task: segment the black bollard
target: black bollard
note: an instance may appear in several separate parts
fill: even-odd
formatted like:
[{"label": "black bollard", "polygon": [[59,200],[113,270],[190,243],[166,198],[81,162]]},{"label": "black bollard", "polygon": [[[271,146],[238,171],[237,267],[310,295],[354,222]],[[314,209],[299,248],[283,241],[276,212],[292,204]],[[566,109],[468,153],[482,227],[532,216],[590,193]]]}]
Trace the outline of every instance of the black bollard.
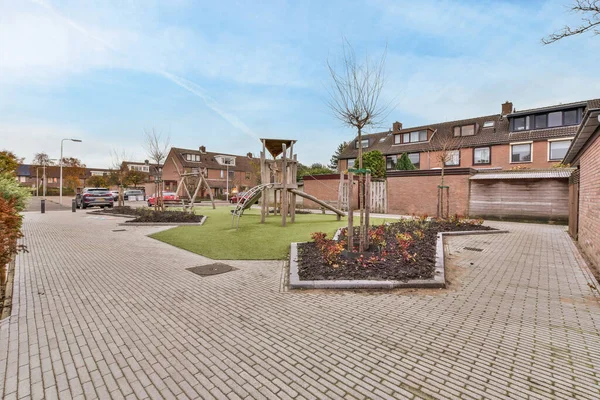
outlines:
[{"label": "black bollard", "polygon": [[72,212],[76,212],[76,201],[74,198],[72,201]]},{"label": "black bollard", "polygon": [[45,199],[41,199],[41,213],[45,213],[46,204],[46,200]]}]

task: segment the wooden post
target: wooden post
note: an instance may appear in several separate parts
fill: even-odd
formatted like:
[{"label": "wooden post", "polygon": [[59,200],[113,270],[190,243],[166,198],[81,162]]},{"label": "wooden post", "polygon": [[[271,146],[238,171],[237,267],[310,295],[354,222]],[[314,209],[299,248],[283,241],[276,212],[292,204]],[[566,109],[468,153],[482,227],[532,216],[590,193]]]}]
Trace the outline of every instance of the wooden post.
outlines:
[{"label": "wooden post", "polygon": [[281,192],[281,201],[282,205],[281,209],[282,221],[282,226],[286,226],[287,221],[288,207],[288,190],[287,192],[288,184],[287,179],[288,175],[287,166],[287,148],[285,142],[282,145],[283,154],[282,155],[282,184],[283,186]]},{"label": "wooden post", "polygon": [[366,176],[365,191],[365,219],[364,242],[364,249],[367,250],[369,249],[369,234],[368,236],[370,220],[371,198],[371,174],[367,172]]},{"label": "wooden post", "polygon": [[[216,208],[215,204],[211,187],[205,179],[202,173],[200,173],[200,178],[206,185],[208,189],[210,199],[212,204],[212,208],[215,209],[217,209]],[[195,196],[194,199],[191,201],[195,200]]]},{"label": "wooden post", "polygon": [[338,197],[337,208],[342,211],[343,201],[343,194],[344,176],[344,172],[340,170],[340,175],[338,189]]},{"label": "wooden post", "polygon": [[349,180],[348,187],[348,251],[353,253],[353,208],[352,204],[353,194],[353,173],[349,171],[348,176]]},{"label": "wooden post", "polygon": [[[267,210],[266,210],[269,194],[269,189],[264,189],[261,198],[261,219],[259,223],[264,224],[266,216]],[[268,183],[265,176],[265,170],[266,166],[265,157],[266,157],[265,152],[265,144],[263,139],[263,149],[260,154],[260,164],[261,180],[261,184],[266,184]]]},{"label": "wooden post", "polygon": [[[290,217],[291,223],[295,223],[296,207],[296,205],[297,197],[295,193],[291,193],[291,204]],[[291,167],[291,179],[290,179],[292,184],[296,184],[297,180],[297,156],[295,153],[293,156],[293,163]]]}]

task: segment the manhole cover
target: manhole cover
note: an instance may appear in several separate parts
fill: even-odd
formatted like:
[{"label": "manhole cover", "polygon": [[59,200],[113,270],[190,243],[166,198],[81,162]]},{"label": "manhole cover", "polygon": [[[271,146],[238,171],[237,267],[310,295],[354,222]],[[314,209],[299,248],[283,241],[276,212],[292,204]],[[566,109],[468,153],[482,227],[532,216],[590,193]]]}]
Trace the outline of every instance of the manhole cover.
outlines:
[{"label": "manhole cover", "polygon": [[233,267],[225,264],[219,263],[212,264],[194,267],[188,268],[187,270],[201,276],[207,276],[220,274],[228,272],[233,270]]},{"label": "manhole cover", "polygon": [[483,249],[471,247],[464,247],[465,250],[467,250],[481,252],[483,251]]}]

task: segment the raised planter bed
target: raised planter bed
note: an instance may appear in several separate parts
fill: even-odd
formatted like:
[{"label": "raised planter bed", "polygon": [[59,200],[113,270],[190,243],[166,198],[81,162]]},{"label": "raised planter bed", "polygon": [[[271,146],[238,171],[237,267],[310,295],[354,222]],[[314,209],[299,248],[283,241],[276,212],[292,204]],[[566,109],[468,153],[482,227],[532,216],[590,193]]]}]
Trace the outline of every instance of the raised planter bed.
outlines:
[{"label": "raised planter bed", "polygon": [[[422,237],[417,240],[412,240],[405,253],[395,250],[398,243],[391,235],[401,235],[407,232],[401,223],[391,224],[385,228],[386,238],[380,238],[379,246],[370,253],[348,253],[344,250],[335,257],[335,261],[328,260],[316,242],[292,243],[290,251],[290,273],[289,278],[290,288],[318,289],[333,288],[341,289],[438,288],[445,288],[444,250],[443,241],[445,236],[496,233],[507,233],[484,226],[460,223],[436,223],[427,225],[426,229],[418,232]],[[337,231],[336,240],[341,236],[343,242],[344,235]],[[329,241],[328,245],[336,246],[336,242]],[[439,230],[455,230],[448,232]]]},{"label": "raised planter bed", "polygon": [[206,221],[206,216],[199,215],[182,211],[157,211],[147,208],[116,207],[114,208],[88,212],[88,214],[99,215],[106,215],[129,218],[133,219],[119,224],[121,226],[144,226],[165,225],[169,226],[190,225],[201,225]]}]

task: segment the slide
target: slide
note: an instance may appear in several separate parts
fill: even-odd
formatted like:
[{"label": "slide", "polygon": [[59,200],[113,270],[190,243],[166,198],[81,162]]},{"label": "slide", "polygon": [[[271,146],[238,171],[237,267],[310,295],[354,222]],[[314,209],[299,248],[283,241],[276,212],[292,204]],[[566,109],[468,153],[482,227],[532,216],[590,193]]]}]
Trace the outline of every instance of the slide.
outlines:
[{"label": "slide", "polygon": [[295,189],[288,189],[288,191],[302,197],[310,200],[335,213],[340,216],[344,216],[347,214],[344,212],[313,196],[297,190]]}]

